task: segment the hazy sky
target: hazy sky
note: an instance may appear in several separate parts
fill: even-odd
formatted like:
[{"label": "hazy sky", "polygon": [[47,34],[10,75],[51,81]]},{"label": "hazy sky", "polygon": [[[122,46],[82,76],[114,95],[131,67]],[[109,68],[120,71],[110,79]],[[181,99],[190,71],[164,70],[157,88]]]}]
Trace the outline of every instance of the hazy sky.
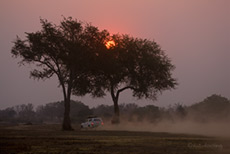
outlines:
[{"label": "hazy sky", "polygon": [[[40,29],[40,17],[58,24],[61,19],[69,16],[86,22],[90,22],[101,29],[106,29],[113,33],[126,33],[136,37],[153,39],[160,44],[162,48],[171,59],[176,68],[173,74],[178,80],[179,84],[176,90],[166,91],[158,97],[158,101],[154,102],[147,100],[137,100],[131,97],[130,92],[122,93],[120,99],[120,103],[138,103],[143,105],[148,103],[160,106],[167,106],[170,104],[180,103],[188,105],[202,100],[206,97],[215,93],[230,98],[230,15],[230,0],[113,0],[14,0],[0,0],[0,109],[11,106],[20,104],[31,103],[35,105],[43,104],[63,99],[61,89],[56,86],[58,82],[56,77],[45,81],[36,81],[29,78],[30,66],[25,66],[19,67],[17,63],[20,59],[13,59],[10,52],[13,45],[12,41],[18,36],[25,37],[24,32],[33,32]],[[88,96],[82,97],[72,97],[76,100],[80,100],[90,106],[95,106],[102,103],[109,104],[113,104],[109,95],[103,99],[92,99]]]}]

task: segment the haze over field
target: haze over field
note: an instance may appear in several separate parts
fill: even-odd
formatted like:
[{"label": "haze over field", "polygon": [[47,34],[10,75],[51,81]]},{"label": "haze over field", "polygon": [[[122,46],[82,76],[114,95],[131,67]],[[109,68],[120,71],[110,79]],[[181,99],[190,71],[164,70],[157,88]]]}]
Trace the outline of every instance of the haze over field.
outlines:
[{"label": "haze over field", "polygon": [[[159,43],[168,56],[172,59],[172,62],[176,67],[174,75],[178,80],[179,84],[176,90],[164,92],[154,104],[160,106],[165,106],[179,102],[187,105],[197,102],[214,93],[230,98],[230,73],[229,69],[230,63],[229,59],[230,55],[230,20],[229,16],[230,12],[230,0],[192,0],[188,1],[180,0],[171,1],[153,0],[147,0],[143,1],[139,0],[113,1],[100,0],[94,1],[85,1],[77,0],[59,1],[51,0],[47,2],[23,0],[19,1],[9,0],[0,0],[0,54],[0,109],[19,104],[32,103],[36,105],[42,104],[63,99],[61,89],[57,88],[58,79],[54,78],[50,80],[36,82],[29,78],[30,67],[18,67],[17,60],[13,59],[10,52],[13,45],[12,42],[17,35],[23,38],[25,32],[33,32],[41,29],[39,19],[44,18],[58,24],[63,18],[62,16],[68,17],[69,16],[85,22],[90,22],[101,29],[106,29],[113,33],[129,34],[136,37],[152,39]],[[113,104],[109,95],[103,99],[93,99],[87,96],[81,98],[77,97],[72,98],[77,99],[90,106],[95,106],[99,104]],[[120,103],[144,102],[144,104],[150,104],[153,102],[146,100],[135,101],[129,92],[125,92],[120,99]]]}]

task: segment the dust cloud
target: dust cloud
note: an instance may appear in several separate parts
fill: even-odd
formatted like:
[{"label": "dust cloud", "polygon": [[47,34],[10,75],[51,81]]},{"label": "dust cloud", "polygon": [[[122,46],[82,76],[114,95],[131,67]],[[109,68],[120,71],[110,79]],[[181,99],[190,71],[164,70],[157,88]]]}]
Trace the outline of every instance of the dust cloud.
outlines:
[{"label": "dust cloud", "polygon": [[140,107],[134,104],[126,104],[120,106],[121,112],[120,116],[121,122],[119,125],[111,125],[108,119],[105,123],[104,129],[111,130],[118,130],[137,131],[160,132],[190,134],[210,136],[221,137],[230,137],[230,100],[220,95],[214,94],[195,104],[193,104],[190,106],[185,106],[179,103],[167,108],[160,108],[153,105],[149,105],[144,107]]},{"label": "dust cloud", "polygon": [[110,124],[110,122],[106,122],[103,128],[101,129],[106,130],[115,130],[134,131],[155,132],[180,133],[178,134],[188,134],[201,135],[219,137],[230,137],[230,133],[229,129],[230,127],[230,123],[220,122],[214,122],[202,123],[191,121],[179,121],[175,122],[163,121],[156,123],[150,123],[146,121],[139,122],[135,122],[123,121],[119,124],[115,125]]}]

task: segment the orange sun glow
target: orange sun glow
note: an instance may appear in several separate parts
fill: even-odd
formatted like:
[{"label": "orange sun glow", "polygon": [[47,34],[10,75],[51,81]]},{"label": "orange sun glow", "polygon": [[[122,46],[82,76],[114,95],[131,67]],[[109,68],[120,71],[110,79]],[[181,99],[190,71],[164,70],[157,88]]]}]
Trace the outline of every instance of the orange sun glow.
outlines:
[{"label": "orange sun glow", "polygon": [[111,40],[107,42],[106,43],[105,45],[107,49],[111,49],[110,48],[115,46],[115,42],[112,40]]}]

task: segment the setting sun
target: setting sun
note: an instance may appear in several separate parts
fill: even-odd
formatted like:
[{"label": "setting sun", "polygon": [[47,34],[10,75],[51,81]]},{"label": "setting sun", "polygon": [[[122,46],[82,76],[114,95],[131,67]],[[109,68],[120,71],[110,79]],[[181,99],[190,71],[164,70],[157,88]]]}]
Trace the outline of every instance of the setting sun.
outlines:
[{"label": "setting sun", "polygon": [[111,40],[107,42],[106,43],[105,45],[107,49],[109,49],[114,46],[115,46],[115,42],[112,40]]}]

